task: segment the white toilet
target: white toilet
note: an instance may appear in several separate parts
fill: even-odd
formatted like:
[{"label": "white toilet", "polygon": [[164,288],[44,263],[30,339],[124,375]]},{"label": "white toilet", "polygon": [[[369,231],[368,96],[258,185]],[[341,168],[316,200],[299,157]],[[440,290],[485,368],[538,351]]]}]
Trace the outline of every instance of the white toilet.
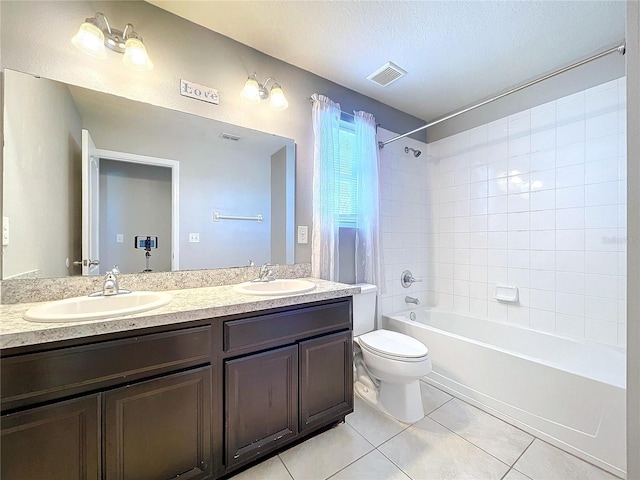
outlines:
[{"label": "white toilet", "polygon": [[376,285],[358,284],[362,293],[353,297],[353,321],[354,343],[355,391],[363,399],[377,408],[403,422],[415,422],[424,417],[419,384],[419,379],[431,371],[432,366],[427,347],[416,339],[400,333],[382,329],[375,330],[376,306]]}]

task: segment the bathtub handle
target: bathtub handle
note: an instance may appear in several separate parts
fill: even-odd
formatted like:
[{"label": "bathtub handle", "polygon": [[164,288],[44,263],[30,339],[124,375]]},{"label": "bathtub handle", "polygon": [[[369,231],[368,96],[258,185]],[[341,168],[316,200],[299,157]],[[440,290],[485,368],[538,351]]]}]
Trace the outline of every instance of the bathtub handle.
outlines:
[{"label": "bathtub handle", "polygon": [[405,270],[402,274],[401,279],[401,283],[404,288],[407,288],[413,284],[413,283],[422,282],[422,279],[418,279],[414,278],[412,274],[409,270]]}]

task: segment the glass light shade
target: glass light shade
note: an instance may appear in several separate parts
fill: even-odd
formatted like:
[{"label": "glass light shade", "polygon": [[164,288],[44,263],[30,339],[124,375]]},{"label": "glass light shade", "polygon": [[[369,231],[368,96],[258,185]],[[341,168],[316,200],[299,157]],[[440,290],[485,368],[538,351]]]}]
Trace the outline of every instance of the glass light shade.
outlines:
[{"label": "glass light shade", "polygon": [[276,83],[271,89],[270,96],[270,107],[276,110],[285,110],[288,106],[288,102],[286,99],[282,89],[280,85]]},{"label": "glass light shade", "polygon": [[247,78],[247,80],[243,89],[240,94],[241,98],[250,103],[259,103],[261,99],[259,95],[260,86],[254,75]]},{"label": "glass light shade", "polygon": [[71,40],[74,46],[85,53],[93,57],[100,59],[106,59],[107,55],[104,43],[104,34],[97,26],[87,21],[81,25],[77,33]]},{"label": "glass light shade", "polygon": [[126,39],[125,50],[123,59],[123,63],[134,70],[145,71],[151,70],[153,68],[153,64],[149,58],[145,47],[141,40],[134,37]]}]

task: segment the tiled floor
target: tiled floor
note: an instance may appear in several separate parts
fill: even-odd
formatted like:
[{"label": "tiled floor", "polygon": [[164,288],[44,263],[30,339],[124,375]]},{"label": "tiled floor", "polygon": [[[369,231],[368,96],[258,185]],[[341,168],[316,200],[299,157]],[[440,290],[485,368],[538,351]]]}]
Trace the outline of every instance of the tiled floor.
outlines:
[{"label": "tiled floor", "polygon": [[443,480],[447,479],[562,480],[618,479],[612,475],[542,441],[452,396],[421,382],[424,411],[428,415],[414,424],[404,424],[381,413],[355,396],[355,412],[348,416],[345,423],[308,440],[235,476],[234,480],[377,480]]}]

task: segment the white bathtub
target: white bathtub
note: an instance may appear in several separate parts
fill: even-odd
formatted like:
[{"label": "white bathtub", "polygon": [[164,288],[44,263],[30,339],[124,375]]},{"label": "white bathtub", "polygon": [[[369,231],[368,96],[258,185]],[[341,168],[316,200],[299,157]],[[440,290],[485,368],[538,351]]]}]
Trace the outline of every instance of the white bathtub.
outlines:
[{"label": "white bathtub", "polygon": [[414,310],[417,319],[412,322],[407,312],[382,317],[382,327],[410,335],[428,346],[433,365],[433,372],[425,377],[426,381],[532,434],[624,478],[626,469],[625,356],[623,349],[550,335],[517,326],[434,309]]}]

